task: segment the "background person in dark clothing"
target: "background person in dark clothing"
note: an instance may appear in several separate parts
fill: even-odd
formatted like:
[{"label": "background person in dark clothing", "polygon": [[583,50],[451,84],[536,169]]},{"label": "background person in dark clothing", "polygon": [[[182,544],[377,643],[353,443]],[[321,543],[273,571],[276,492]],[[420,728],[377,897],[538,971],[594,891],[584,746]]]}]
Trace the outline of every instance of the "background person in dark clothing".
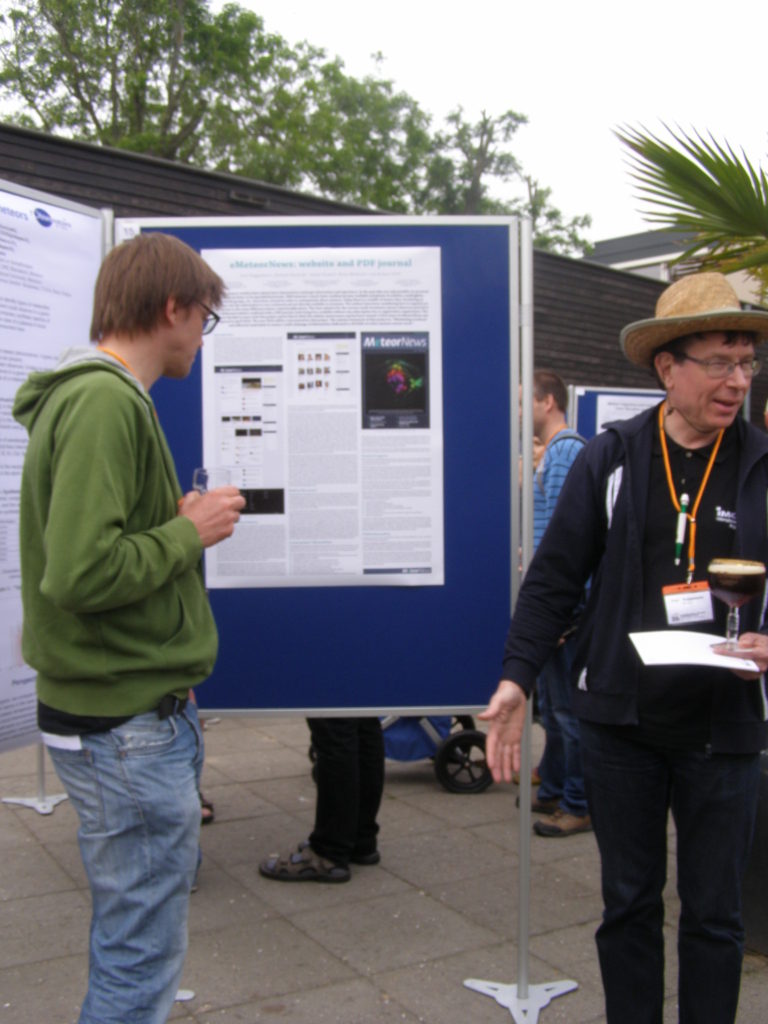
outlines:
[{"label": "background person in dark clothing", "polygon": [[316,762],[314,773],[317,785],[317,796],[314,828],[308,839],[299,843],[296,849],[285,854],[272,854],[260,863],[259,869],[262,876],[281,881],[345,882],[351,878],[349,864],[374,865],[381,859],[376,845],[379,828],[376,820],[384,786],[384,742],[379,718],[308,718]]}]

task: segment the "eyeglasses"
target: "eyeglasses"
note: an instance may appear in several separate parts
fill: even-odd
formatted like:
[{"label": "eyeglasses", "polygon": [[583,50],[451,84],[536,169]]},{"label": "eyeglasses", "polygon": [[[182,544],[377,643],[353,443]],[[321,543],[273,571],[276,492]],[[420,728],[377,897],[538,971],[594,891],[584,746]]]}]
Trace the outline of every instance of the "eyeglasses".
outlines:
[{"label": "eyeglasses", "polygon": [[761,360],[754,358],[745,359],[735,362],[723,359],[717,358],[703,360],[683,353],[680,358],[691,361],[703,367],[708,377],[715,379],[725,379],[731,376],[737,367],[741,370],[746,379],[750,379],[758,373],[761,367]]},{"label": "eyeglasses", "polygon": [[219,315],[211,309],[204,303],[200,300],[196,300],[198,305],[205,311],[206,315],[203,319],[202,330],[202,335],[208,335],[213,331],[220,320]]}]

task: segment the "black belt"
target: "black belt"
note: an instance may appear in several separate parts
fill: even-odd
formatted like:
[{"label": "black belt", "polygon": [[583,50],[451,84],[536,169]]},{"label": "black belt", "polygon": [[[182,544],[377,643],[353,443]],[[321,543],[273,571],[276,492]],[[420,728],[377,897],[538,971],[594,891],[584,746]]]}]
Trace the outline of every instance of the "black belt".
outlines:
[{"label": "black belt", "polygon": [[162,720],[179,714],[183,712],[188,702],[188,698],[179,698],[172,694],[167,694],[162,699],[157,707],[157,717]]}]

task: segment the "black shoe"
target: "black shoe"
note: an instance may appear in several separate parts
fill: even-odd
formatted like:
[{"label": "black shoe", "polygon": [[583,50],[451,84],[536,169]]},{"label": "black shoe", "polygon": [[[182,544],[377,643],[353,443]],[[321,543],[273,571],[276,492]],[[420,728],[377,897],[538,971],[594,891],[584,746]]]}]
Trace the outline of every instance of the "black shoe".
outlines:
[{"label": "black shoe", "polygon": [[380,863],[381,857],[379,850],[373,850],[372,852],[361,854],[352,854],[349,861],[357,865],[370,866]]}]

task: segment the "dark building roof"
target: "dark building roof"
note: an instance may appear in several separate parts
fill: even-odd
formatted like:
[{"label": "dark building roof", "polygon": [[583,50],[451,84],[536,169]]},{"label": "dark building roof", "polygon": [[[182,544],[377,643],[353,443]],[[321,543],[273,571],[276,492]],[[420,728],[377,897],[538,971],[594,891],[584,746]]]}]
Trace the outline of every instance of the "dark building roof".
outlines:
[{"label": "dark building roof", "polygon": [[674,255],[684,251],[693,239],[693,234],[684,232],[661,230],[654,230],[602,240],[595,243],[592,251],[586,260],[606,265],[612,265],[640,260],[646,260]]},{"label": "dark building roof", "polygon": [[137,153],[80,142],[0,123],[0,178],[87,205],[112,208],[116,217],[132,217],[174,215],[231,215],[357,214],[373,212],[360,207],[308,195],[239,176],[208,171]]}]

